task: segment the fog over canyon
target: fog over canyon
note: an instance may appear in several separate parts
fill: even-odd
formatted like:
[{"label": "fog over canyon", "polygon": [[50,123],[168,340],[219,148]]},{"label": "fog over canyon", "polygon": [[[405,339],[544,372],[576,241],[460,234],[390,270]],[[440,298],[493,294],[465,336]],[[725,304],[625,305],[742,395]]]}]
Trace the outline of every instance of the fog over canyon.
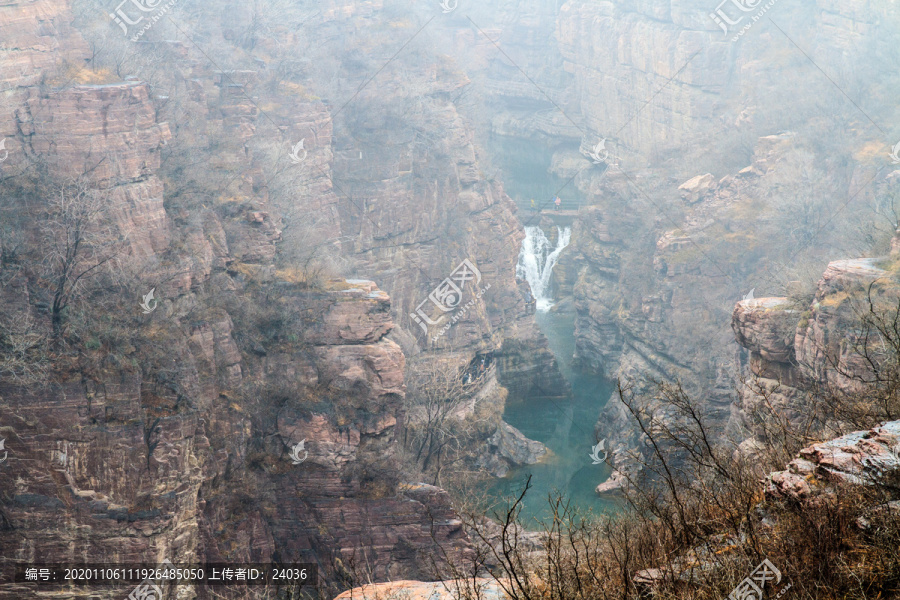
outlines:
[{"label": "fog over canyon", "polygon": [[[900,595],[900,40],[900,4],[895,0],[449,0],[214,0],[0,0],[0,598],[163,599],[596,600],[610,598],[891,598]],[[211,581],[216,564],[230,577]]]}]

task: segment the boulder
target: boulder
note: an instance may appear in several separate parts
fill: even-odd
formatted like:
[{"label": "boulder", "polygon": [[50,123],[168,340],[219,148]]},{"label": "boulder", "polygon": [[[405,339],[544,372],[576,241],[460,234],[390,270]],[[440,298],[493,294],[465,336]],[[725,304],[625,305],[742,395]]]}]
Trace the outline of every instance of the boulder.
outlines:
[{"label": "boulder", "polygon": [[694,204],[706,198],[710,193],[716,181],[712,174],[708,173],[704,175],[699,175],[691,179],[679,186],[682,200],[689,204]]},{"label": "boulder", "polygon": [[787,470],[771,473],[767,478],[766,493],[769,497],[803,499],[825,491],[827,482],[867,485],[887,480],[900,471],[900,421],[892,421],[870,430],[854,432],[829,441],[814,444],[800,451],[800,457],[790,462]]},{"label": "boulder", "polygon": [[732,315],[732,328],[739,344],[769,361],[776,362],[790,362],[793,356],[793,345],[797,323],[799,319],[798,312],[789,308],[788,298],[771,297],[745,300],[736,305]]},{"label": "boulder", "polygon": [[542,443],[529,439],[517,429],[502,420],[495,433],[487,440],[488,450],[479,459],[477,464],[485,468],[494,475],[498,477],[504,477],[511,466],[534,464],[540,461],[547,453],[547,448]]}]

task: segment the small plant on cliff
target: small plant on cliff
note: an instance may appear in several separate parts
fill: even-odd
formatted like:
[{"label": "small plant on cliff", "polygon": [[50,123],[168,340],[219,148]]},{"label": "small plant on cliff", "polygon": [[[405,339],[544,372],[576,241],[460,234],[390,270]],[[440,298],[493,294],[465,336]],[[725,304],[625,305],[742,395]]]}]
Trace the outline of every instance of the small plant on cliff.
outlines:
[{"label": "small plant on cliff", "polygon": [[153,453],[160,442],[159,437],[158,437],[161,430],[159,425],[161,418],[157,417],[156,419],[144,427],[144,440],[146,451],[146,465],[149,473],[150,469],[150,463]]}]

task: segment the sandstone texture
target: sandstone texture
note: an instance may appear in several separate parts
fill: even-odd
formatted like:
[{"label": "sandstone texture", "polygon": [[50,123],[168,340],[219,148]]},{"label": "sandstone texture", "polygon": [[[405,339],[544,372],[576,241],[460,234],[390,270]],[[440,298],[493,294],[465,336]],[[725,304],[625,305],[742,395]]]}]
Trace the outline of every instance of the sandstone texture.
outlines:
[{"label": "sandstone texture", "polygon": [[[45,558],[107,562],[271,561],[275,556],[324,564],[339,559],[348,565],[364,551],[381,577],[418,572],[419,552],[434,553],[434,543],[464,553],[467,543],[445,492],[429,486],[398,488],[393,477],[394,431],[401,414],[404,357],[398,346],[384,337],[387,324],[378,315],[389,311],[389,299],[370,282],[356,282],[357,287],[320,294],[314,303],[347,316],[320,327],[321,343],[309,342],[306,357],[286,350],[268,352],[263,362],[247,361],[233,341],[233,324],[226,313],[210,312],[208,320],[186,327],[179,343],[167,342],[181,365],[180,376],[194,381],[193,408],[163,411],[151,436],[156,445],[148,456],[144,414],[149,390],[138,369],[119,372],[114,383],[70,381],[53,392],[29,393],[5,386],[0,393],[4,403],[2,429],[10,455],[1,477],[13,485],[1,508],[14,533],[4,538],[4,556],[24,563]],[[261,367],[266,379],[319,390],[303,404],[289,401],[274,412],[273,397],[250,398],[233,393]],[[302,439],[309,457],[300,465],[291,465],[289,450]],[[16,598],[34,591],[5,585],[2,597]],[[269,437],[260,437],[252,423],[261,419],[273,428]],[[346,340],[349,327],[363,333]]]},{"label": "sandstone texture", "polygon": [[[483,174],[483,152],[472,120],[446,99],[471,83],[447,57],[406,63],[429,83],[423,88],[409,89],[402,69],[341,107],[319,97],[341,97],[319,65],[279,59],[285,45],[298,44],[298,32],[274,23],[252,64],[212,66],[207,55],[165,33],[162,21],[138,43],[109,40],[105,29],[74,30],[70,5],[41,1],[0,6],[4,96],[0,126],[9,154],[2,172],[28,181],[37,166],[66,181],[87,174],[101,195],[127,293],[112,298],[91,287],[97,305],[82,304],[89,350],[54,362],[45,388],[0,384],[0,430],[11,456],[0,472],[5,493],[0,510],[11,531],[0,546],[7,560],[26,562],[44,558],[100,562],[307,561],[318,563],[324,589],[337,591],[357,581],[434,577],[435,556],[459,559],[471,553],[470,543],[443,489],[398,480],[398,436],[406,422],[404,403],[407,355],[458,356],[462,365],[488,354],[497,367],[480,392],[492,423],[481,442],[499,470],[539,460],[546,450],[499,420],[505,395],[497,380],[522,392],[539,380],[566,389],[514,272],[523,233],[501,181]],[[379,3],[329,2],[308,26],[326,36],[347,31],[377,31],[383,42],[395,41],[395,23]],[[411,314],[466,259],[479,275],[465,286],[458,318],[438,337],[439,325],[423,332]],[[49,323],[39,273],[25,270],[5,279],[1,295],[10,314],[47,334]],[[241,37],[249,12],[239,7],[202,23],[206,36],[227,47]],[[418,111],[395,127],[378,120],[380,113],[418,102]],[[87,48],[106,43],[121,62],[110,71]],[[396,134],[394,139],[356,138],[366,128]],[[154,310],[144,315],[138,304],[152,287]],[[27,586],[0,592],[11,599],[35,592]],[[93,598],[115,597],[113,590],[81,594]],[[202,597],[202,591],[184,589],[179,598]],[[308,264],[326,265],[324,281]],[[32,224],[25,231],[35,241],[40,231]],[[354,78],[358,72],[341,67],[341,77]]]},{"label": "sandstone texture", "polygon": [[[816,382],[831,386],[837,392],[852,393],[865,381],[870,367],[854,348],[860,341],[861,321],[868,309],[867,294],[871,293],[876,306],[883,306],[884,298],[893,298],[897,291],[885,270],[878,266],[889,259],[856,259],[830,262],[817,286],[815,297],[808,307],[786,298],[761,298],[739,302],[733,311],[732,326],[737,342],[748,351],[747,366],[749,377],[747,383],[739,388],[741,421],[752,432],[752,421],[764,400],[796,424],[801,423],[805,415],[806,393],[801,390]],[[874,330],[869,335],[878,335]]]},{"label": "sandstone texture", "polygon": [[[815,264],[842,230],[810,240],[800,237],[803,200],[781,200],[777,191],[792,184],[794,170],[819,169],[794,132],[757,138],[751,164],[713,182],[703,175],[688,180],[682,192],[696,195],[701,188],[703,198],[683,200],[679,227],[649,211],[642,218],[625,208],[642,200],[628,189],[628,179],[608,174],[601,188],[609,200],[581,210],[584,217],[573,232],[575,252],[570,258],[579,275],[574,288],[577,361],[586,368],[641,385],[648,375],[665,381],[680,380],[693,396],[701,399],[712,422],[726,435],[745,436],[763,397],[743,387],[738,404],[733,404],[733,382],[745,368],[772,396],[775,405],[792,419],[803,418],[801,383],[829,364],[844,364],[847,353],[841,342],[865,286],[886,275],[879,260],[866,259],[832,262],[818,286],[802,293],[816,296],[817,304],[774,296],[734,304],[764,280],[771,260],[796,260],[797,252],[804,252],[804,264]],[[620,445],[634,447],[626,409],[614,395],[602,413],[597,426],[597,439],[607,438],[614,448]],[[891,174],[870,175],[872,194],[892,190]],[[652,247],[647,239],[626,235],[626,231],[652,229],[662,225]],[[799,295],[798,280],[778,289]],[[850,389],[832,370],[829,381]],[[833,176],[821,170],[822,182]],[[853,171],[869,172],[865,166]]]},{"label": "sandstone texture", "polygon": [[[134,45],[88,22],[79,33],[71,5],[57,0],[10,1],[0,5],[0,136],[9,154],[0,167],[4,182],[25,193],[38,175],[66,179],[89,172],[101,195],[120,270],[109,282],[114,295],[89,286],[67,314],[71,347],[54,351],[45,385],[0,384],[0,432],[10,456],[0,469],[0,556],[22,563],[42,558],[120,562],[316,560],[330,592],[371,580],[426,580],[439,544],[452,558],[472,551],[447,494],[434,486],[399,481],[397,463],[408,357],[457,357],[463,366],[490,354],[499,372],[483,385],[561,393],[564,384],[534,319],[526,290],[513,274],[523,235],[514,204],[490,168],[484,138],[488,132],[552,141],[556,162],[585,197],[567,262],[560,265],[576,311],[576,353],[582,367],[611,376],[693,377],[720,423],[752,414],[752,397],[733,415],[729,401],[732,367],[742,359],[727,329],[734,300],[744,295],[767,247],[797,248],[792,205],[780,201],[798,187],[856,192],[875,170],[867,161],[847,175],[807,150],[802,135],[775,125],[770,115],[790,103],[769,102],[768,36],[742,46],[722,40],[703,3],[617,1],[504,3],[477,33],[459,13],[435,22],[435,37],[394,58],[398,39],[415,35],[414,19],[388,11],[383,3],[328,0],[306,15],[280,14],[266,22],[253,5],[236,3],[227,14],[186,13],[192,44],[164,22]],[[881,276],[878,263],[852,261],[829,268],[812,307],[793,308],[780,300],[753,301],[734,310],[735,329],[754,373],[782,386],[783,404],[798,409],[789,384],[809,375],[795,365],[844,359],[834,324],[844,317],[844,294]],[[838,68],[852,67],[858,40],[896,18],[896,7],[884,1],[840,3],[821,0],[809,25],[825,31],[809,51]],[[7,319],[53,336],[42,272],[13,261],[4,245],[1,299]],[[495,400],[482,444],[493,448],[496,468],[540,459],[542,449],[499,422],[503,394],[481,391]],[[628,167],[670,161],[673,148],[699,148],[661,176],[641,170],[628,174],[578,158],[602,137]],[[476,270],[449,315],[428,298],[466,261]],[[725,144],[748,148],[739,166],[690,160],[707,149],[710,131]],[[621,406],[612,405],[603,422],[612,441],[625,441]],[[514,70],[496,57],[505,33],[519,66]],[[473,88],[480,104],[494,109],[476,116],[463,99]],[[40,227],[26,220],[19,231],[27,243],[40,238]],[[160,304],[145,315],[137,304],[152,288]],[[0,597],[23,598],[33,589],[0,589]],[[473,7],[476,22],[488,14],[485,7]],[[716,261],[736,266],[733,278]],[[306,455],[294,465],[300,442]]]},{"label": "sandstone texture", "polygon": [[[578,189],[580,208],[573,232],[573,242],[556,269],[570,283],[576,314],[576,356],[580,366],[611,378],[638,379],[644,376],[683,380],[704,402],[723,431],[738,428],[743,417],[732,405],[733,380],[741,365],[741,350],[729,333],[733,303],[765,279],[772,264],[816,263],[814,273],[825,267],[826,257],[844,256],[848,246],[836,232],[845,217],[849,228],[858,227],[837,201],[812,208],[809,199],[873,198],[891,176],[890,169],[875,176],[880,161],[863,149],[876,144],[864,136],[842,142],[852,147],[853,160],[840,166],[831,161],[833,129],[797,107],[797,84],[816,98],[833,92],[802,75],[784,54],[773,49],[784,37],[764,16],[738,41],[733,30],[726,36],[709,15],[715,8],[700,2],[568,1],[557,7],[548,2],[510,3],[471,17],[481,29],[474,33],[448,18],[439,27],[456,32],[453,48],[465,53],[461,63],[484,107],[480,130],[527,144],[538,142],[553,151],[552,171]],[[822,2],[802,7],[779,4],[768,13],[776,23],[790,22],[812,61],[859,73],[881,52],[893,46],[891,31],[883,25],[896,19],[896,6],[883,2]],[[613,398],[598,423],[598,437],[626,443],[630,436],[623,407]],[[756,370],[786,371],[791,342],[786,337],[774,353],[753,358]],[[584,156],[602,139],[611,158],[598,166]],[[810,239],[802,233],[818,229],[821,214],[835,215],[834,224]],[[522,71],[491,59],[498,45]],[[777,326],[754,334],[763,345],[783,331]],[[879,89],[879,98],[889,103],[890,94]],[[782,294],[774,288],[759,295]]]},{"label": "sandstone texture", "polygon": [[458,597],[457,589],[469,589],[465,586],[474,586],[479,596],[489,600],[502,600],[507,598],[500,585],[493,580],[478,578],[474,582],[468,581],[464,582],[452,580],[440,582],[402,581],[379,584],[372,584],[349,590],[337,596],[334,600],[348,600],[358,598],[366,600],[452,600]]},{"label": "sandstone texture", "polygon": [[892,421],[868,431],[859,431],[824,442],[815,444],[802,450],[799,457],[788,463],[787,470],[769,474],[766,484],[766,494],[772,497],[806,500],[827,490],[829,486],[841,483],[847,484],[866,485],[888,481],[900,470],[900,422]]},{"label": "sandstone texture", "polygon": [[[162,79],[75,83],[52,94],[32,84],[41,70],[49,76],[61,57],[81,61],[88,44],[69,28],[69,7],[47,2],[0,6],[0,29],[17,33],[3,36],[2,70],[15,90],[0,133],[8,137],[4,174],[45,162],[60,179],[91,172],[94,184],[104,191],[104,211],[122,244],[122,262],[147,283],[117,308],[129,318],[130,343],[97,348],[89,362],[57,361],[48,387],[26,388],[5,382],[0,387],[0,429],[10,455],[0,474],[5,491],[0,509],[9,531],[0,551],[7,561],[26,562],[42,559],[102,562],[307,561],[318,564],[325,589],[366,572],[377,580],[430,577],[434,556],[460,559],[472,550],[445,491],[425,484],[401,485],[397,475],[397,431],[404,423],[405,354],[391,337],[431,347],[414,323],[404,335],[397,324],[466,257],[478,268],[486,291],[439,343],[470,352],[498,350],[506,337],[514,338],[526,304],[513,275],[520,237],[511,203],[499,184],[480,181],[470,127],[453,110],[437,113],[453,156],[439,194],[429,194],[431,205],[417,207],[420,182],[401,173],[366,191],[367,181],[344,185],[360,196],[384,196],[365,216],[335,193],[333,169],[347,169],[332,129],[332,107],[311,98],[295,98],[269,114],[293,145],[304,139],[302,201],[316,221],[301,228],[264,183],[264,119],[254,98],[261,86],[259,70],[214,71],[179,42],[146,42],[141,48],[170,58],[166,82],[179,92],[178,103],[160,101],[150,89]],[[299,242],[318,244],[339,255],[351,237],[352,271],[380,279],[340,278],[315,289],[278,253],[290,253]],[[3,286],[2,297],[17,316],[47,327],[35,278],[24,272]],[[179,162],[205,153],[217,129],[227,134],[205,171],[190,171]],[[160,305],[142,317],[137,302],[153,285]],[[1,597],[39,597],[52,593],[5,585]],[[452,239],[434,235],[465,218],[469,230]],[[119,597],[111,591],[83,591],[84,598]],[[204,180],[210,188],[201,192],[185,183]],[[303,441],[300,464],[290,458]],[[196,597],[198,590],[182,590],[180,598]]]},{"label": "sandstone texture", "polygon": [[798,315],[797,311],[790,310],[788,301],[783,298],[762,298],[742,301],[735,306],[732,323],[738,343],[752,352],[771,362],[790,363],[792,356],[796,322]]}]

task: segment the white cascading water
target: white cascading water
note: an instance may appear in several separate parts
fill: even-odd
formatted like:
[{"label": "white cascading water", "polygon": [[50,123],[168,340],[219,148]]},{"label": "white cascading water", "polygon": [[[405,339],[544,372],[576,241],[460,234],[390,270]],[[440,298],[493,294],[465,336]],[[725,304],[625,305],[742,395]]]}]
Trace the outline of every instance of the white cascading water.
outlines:
[{"label": "white cascading water", "polygon": [[554,303],[550,293],[550,280],[553,269],[557,263],[559,255],[569,244],[571,236],[571,227],[557,228],[557,243],[555,248],[551,248],[551,243],[541,228],[536,226],[527,226],[525,230],[526,236],[521,249],[516,270],[517,277],[523,278],[528,282],[536,302],[536,310],[543,312],[548,311]]}]

